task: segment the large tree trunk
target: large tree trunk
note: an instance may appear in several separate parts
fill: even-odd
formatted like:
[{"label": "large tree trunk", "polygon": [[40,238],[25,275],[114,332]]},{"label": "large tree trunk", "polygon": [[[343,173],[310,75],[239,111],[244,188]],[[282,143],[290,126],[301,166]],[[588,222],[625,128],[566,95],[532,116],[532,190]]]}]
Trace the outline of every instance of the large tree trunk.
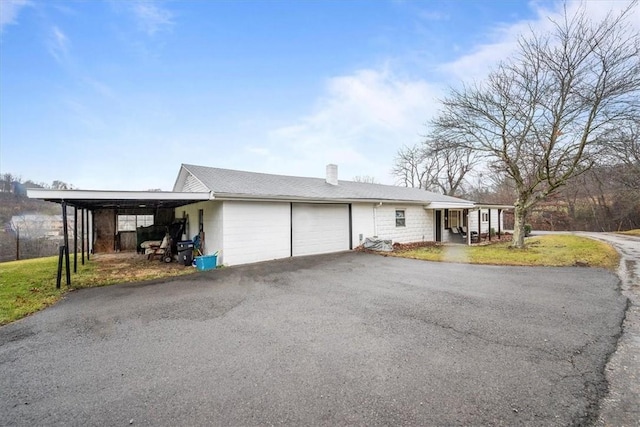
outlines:
[{"label": "large tree trunk", "polygon": [[524,248],[525,246],[524,240],[525,236],[525,226],[528,214],[528,210],[525,206],[525,204],[522,200],[518,199],[515,204],[514,217],[514,232],[512,241],[511,246],[517,248]]}]

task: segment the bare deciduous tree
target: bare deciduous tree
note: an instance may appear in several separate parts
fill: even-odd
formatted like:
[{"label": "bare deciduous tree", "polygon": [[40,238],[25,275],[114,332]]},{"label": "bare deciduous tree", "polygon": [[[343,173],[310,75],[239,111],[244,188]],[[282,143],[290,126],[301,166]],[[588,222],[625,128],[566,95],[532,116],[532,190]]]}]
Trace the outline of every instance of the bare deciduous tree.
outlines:
[{"label": "bare deciduous tree", "polygon": [[611,163],[620,166],[617,178],[618,182],[630,188],[638,190],[640,187],[640,116],[626,126],[620,127],[612,138],[609,152],[612,159]]},{"label": "bare deciduous tree", "polygon": [[422,188],[426,190],[434,191],[453,196],[458,195],[462,192],[466,176],[473,168],[477,161],[477,157],[473,150],[459,145],[443,142],[439,138],[430,137],[419,145],[411,147],[404,147],[398,151],[392,172],[398,179],[400,184],[404,186]]},{"label": "bare deciduous tree", "polygon": [[51,185],[51,189],[58,190],[66,190],[73,189],[73,185],[59,180],[54,180]]},{"label": "bare deciduous tree", "polygon": [[611,133],[637,115],[640,90],[640,36],[628,23],[634,3],[618,15],[610,14],[600,22],[592,22],[582,9],[570,16],[566,10],[563,19],[553,23],[553,30],[545,34],[532,33],[520,39],[516,56],[498,66],[485,82],[467,85],[458,90],[452,89],[449,96],[443,100],[443,109],[433,123],[436,129],[449,140],[476,150],[513,180],[516,188],[514,246],[524,247],[524,224],[532,207],[554,193],[570,179],[589,169],[601,153],[599,148],[606,144]]},{"label": "bare deciduous tree", "polygon": [[397,179],[399,184],[403,186],[415,188],[425,188],[425,177],[429,171],[429,165],[425,164],[426,156],[423,149],[418,145],[410,147],[404,146],[398,152],[394,161],[394,167],[391,172]]},{"label": "bare deciduous tree", "polygon": [[0,192],[2,192],[9,193],[13,191],[13,185],[11,185],[15,182],[21,182],[21,178],[10,173],[5,173],[0,176]]}]

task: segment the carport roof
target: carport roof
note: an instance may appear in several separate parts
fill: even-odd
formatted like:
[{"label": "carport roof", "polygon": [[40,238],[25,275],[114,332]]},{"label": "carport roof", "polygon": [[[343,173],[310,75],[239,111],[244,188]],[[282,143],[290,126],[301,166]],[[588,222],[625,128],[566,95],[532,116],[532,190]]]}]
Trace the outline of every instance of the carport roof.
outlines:
[{"label": "carport roof", "polygon": [[145,208],[149,209],[166,208],[174,208],[201,201],[209,200],[212,195],[208,192],[168,192],[146,191],[106,191],[84,190],[59,190],[37,189],[27,189],[27,197],[58,203],[66,202],[68,205],[92,210],[101,209],[112,209],[116,208],[123,209]]}]

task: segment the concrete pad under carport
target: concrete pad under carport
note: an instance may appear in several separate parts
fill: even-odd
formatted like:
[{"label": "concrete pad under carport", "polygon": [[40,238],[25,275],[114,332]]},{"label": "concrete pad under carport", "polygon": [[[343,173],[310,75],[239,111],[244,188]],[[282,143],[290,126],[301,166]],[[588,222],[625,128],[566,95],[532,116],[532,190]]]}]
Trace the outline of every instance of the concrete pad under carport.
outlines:
[{"label": "concrete pad under carport", "polygon": [[614,349],[626,303],[615,276],[603,270],[575,268],[522,268],[433,263],[356,253],[343,254],[298,258],[224,269],[178,279],[79,291],[50,309],[0,329],[0,412],[8,424],[123,424],[133,420],[136,425],[199,424],[251,425],[266,424],[423,424],[519,424],[552,425],[583,424],[593,421],[604,389],[603,366]]}]

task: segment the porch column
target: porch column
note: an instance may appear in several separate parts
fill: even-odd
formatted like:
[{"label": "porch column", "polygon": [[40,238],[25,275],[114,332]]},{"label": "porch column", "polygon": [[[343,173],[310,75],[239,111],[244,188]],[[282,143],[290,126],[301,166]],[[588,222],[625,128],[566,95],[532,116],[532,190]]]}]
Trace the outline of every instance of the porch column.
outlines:
[{"label": "porch column", "polygon": [[501,217],[502,209],[498,209],[498,234],[499,240],[501,237]]},{"label": "porch column", "polygon": [[493,209],[489,208],[488,211],[488,240],[491,241],[491,210]]},{"label": "porch column", "polygon": [[467,245],[471,245],[471,237],[469,215],[469,210],[465,210],[465,215],[467,234],[466,232]]}]

